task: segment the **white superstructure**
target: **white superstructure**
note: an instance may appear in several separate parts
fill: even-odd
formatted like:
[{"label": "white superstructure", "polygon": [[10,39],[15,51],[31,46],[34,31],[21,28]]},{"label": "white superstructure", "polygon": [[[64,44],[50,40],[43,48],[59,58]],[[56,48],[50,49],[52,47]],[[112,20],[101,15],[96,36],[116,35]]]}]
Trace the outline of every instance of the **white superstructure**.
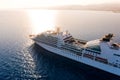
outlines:
[{"label": "white superstructure", "polygon": [[95,40],[89,41],[88,42],[86,41],[73,38],[71,34],[68,31],[64,32],[60,32],[58,28],[56,31],[47,31],[32,38],[36,43],[45,49],[54,53],[68,58],[74,60],[88,65],[99,69],[116,75],[119,76],[120,76],[120,45],[116,43],[113,43],[111,39],[112,39],[113,35],[114,34],[109,34],[104,36],[103,38]]}]

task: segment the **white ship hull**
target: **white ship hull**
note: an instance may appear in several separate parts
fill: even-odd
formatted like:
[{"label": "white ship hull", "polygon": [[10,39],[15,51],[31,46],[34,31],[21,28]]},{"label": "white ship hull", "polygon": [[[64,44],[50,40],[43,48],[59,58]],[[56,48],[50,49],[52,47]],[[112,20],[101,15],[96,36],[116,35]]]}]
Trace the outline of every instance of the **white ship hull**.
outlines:
[{"label": "white ship hull", "polygon": [[80,56],[77,55],[67,50],[65,50],[53,47],[40,42],[35,41],[36,43],[37,44],[43,48],[58,55],[60,55],[73,60],[87,65],[94,67],[107,72],[111,73],[115,75],[120,76],[120,69],[119,68],[115,68],[115,67],[104,64],[96,61],[92,60],[91,59]]}]

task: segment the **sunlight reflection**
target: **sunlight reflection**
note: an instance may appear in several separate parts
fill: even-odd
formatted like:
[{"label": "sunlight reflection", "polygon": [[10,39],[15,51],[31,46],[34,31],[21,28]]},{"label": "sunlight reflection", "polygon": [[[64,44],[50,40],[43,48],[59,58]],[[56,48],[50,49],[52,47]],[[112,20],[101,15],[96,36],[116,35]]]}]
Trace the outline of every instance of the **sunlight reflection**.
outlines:
[{"label": "sunlight reflection", "polygon": [[27,10],[27,13],[29,17],[31,25],[32,34],[37,34],[47,30],[54,29],[55,25],[55,21],[56,15],[57,12],[53,10]]}]

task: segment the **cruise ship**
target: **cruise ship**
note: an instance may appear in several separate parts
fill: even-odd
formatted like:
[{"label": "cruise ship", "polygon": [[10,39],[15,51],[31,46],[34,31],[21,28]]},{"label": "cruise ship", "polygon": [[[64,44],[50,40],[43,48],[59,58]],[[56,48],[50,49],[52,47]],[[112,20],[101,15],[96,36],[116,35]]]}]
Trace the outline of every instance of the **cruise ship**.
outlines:
[{"label": "cruise ship", "polygon": [[68,31],[61,32],[59,28],[55,29],[57,30],[50,30],[34,36],[33,35],[32,40],[37,44],[46,50],[47,50],[53,53],[70,59],[74,61],[76,61],[83,64],[88,65],[94,68],[96,68],[98,69],[114,75],[120,77],[120,44],[113,42],[112,37],[113,39],[114,35],[110,33],[106,35],[99,39],[88,41],[77,39],[72,36]]}]

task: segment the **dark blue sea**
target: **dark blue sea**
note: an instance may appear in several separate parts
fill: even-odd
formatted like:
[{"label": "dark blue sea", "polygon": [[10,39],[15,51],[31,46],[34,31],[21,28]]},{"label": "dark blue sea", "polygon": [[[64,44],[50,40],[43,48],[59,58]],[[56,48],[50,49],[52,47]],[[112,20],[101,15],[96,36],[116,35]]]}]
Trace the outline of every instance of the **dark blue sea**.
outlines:
[{"label": "dark blue sea", "polygon": [[[66,58],[56,55],[50,52],[45,50],[33,42],[29,37],[29,35],[34,33],[33,28],[30,27],[31,25],[30,19],[25,10],[1,10],[0,13],[0,80],[120,80],[120,78],[107,75],[100,71],[96,69],[93,69],[77,62],[75,62]],[[55,24],[62,26],[62,29],[70,31],[73,36],[79,38],[86,40],[89,40],[96,39],[103,36],[104,34],[109,33],[113,33],[117,36],[114,41],[116,41],[120,42],[120,22],[119,24],[120,18],[120,14],[118,13],[107,12],[85,11],[66,11],[62,10],[64,11],[57,11]],[[43,26],[39,26],[39,29],[42,29]],[[37,14],[38,16],[43,14]],[[39,23],[44,23],[40,21],[39,21]]]}]

